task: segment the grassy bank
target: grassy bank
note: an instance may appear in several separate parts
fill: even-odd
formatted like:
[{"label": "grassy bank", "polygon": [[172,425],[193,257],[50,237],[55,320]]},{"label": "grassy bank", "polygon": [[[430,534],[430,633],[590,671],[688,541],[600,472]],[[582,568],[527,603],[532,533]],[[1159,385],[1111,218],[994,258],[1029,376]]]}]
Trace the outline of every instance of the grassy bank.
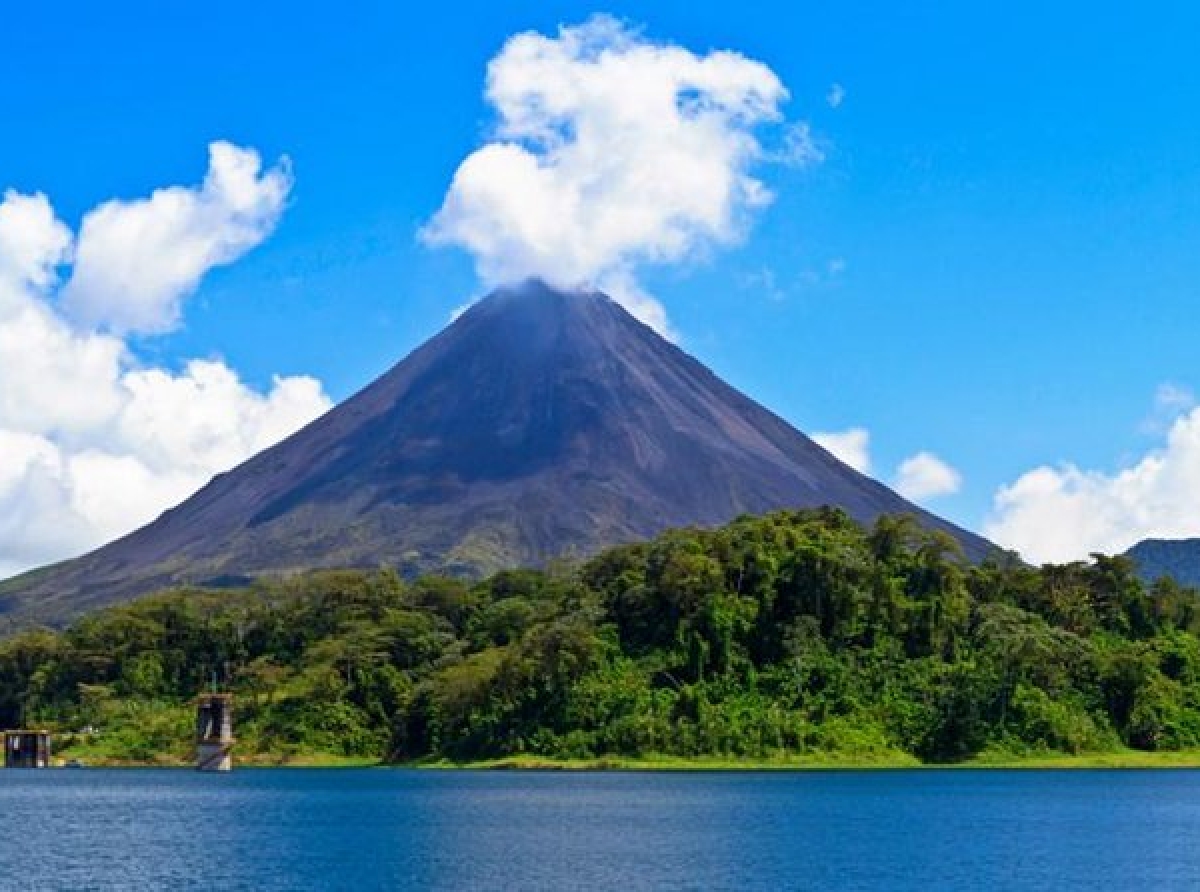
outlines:
[{"label": "grassy bank", "polygon": [[[141,753],[134,755],[118,743],[98,736],[65,735],[54,740],[53,757],[54,764],[77,763],[90,767],[146,768],[150,767],[191,768],[194,764],[194,755],[189,747],[181,746],[148,755]],[[349,756],[338,753],[289,749],[277,752],[246,751],[234,748],[235,764],[241,767],[289,767],[300,768],[373,767],[382,764],[378,758],[369,756]]]},{"label": "grassy bank", "polygon": [[[642,757],[611,756],[581,759],[558,759],[526,755],[473,761],[421,760],[390,765],[370,757],[350,757],[330,752],[239,753],[235,748],[235,764],[240,767],[335,768],[391,767],[438,771],[487,770],[594,772],[598,771],[705,772],[933,769],[937,770],[987,769],[1010,770],[1105,769],[1200,769],[1200,749],[1167,752],[1119,751],[1070,754],[1047,752],[1019,754],[991,750],[966,761],[953,763],[924,763],[909,754],[898,751],[867,756],[830,753],[789,754],[760,759],[713,757],[686,758],[668,755],[650,755]],[[89,767],[192,767],[191,758],[174,753],[162,753],[146,760],[119,755],[104,747],[73,742],[55,751],[55,764],[75,760]]]},{"label": "grassy bank", "polygon": [[1066,755],[1049,753],[1020,756],[1009,754],[986,754],[960,763],[923,763],[904,753],[864,760],[840,758],[834,755],[801,755],[771,759],[682,758],[670,757],[574,759],[558,760],[535,757],[515,757],[459,763],[441,761],[421,764],[422,768],[552,771],[767,771],[927,769],[931,770],[992,769],[1128,769],[1178,768],[1200,769],[1200,750],[1155,753],[1128,751]]},{"label": "grassy bank", "polygon": [[1182,751],[1150,752],[1131,750],[1077,754],[1045,753],[1017,756],[1005,753],[982,753],[962,766],[974,768],[1029,769],[1163,769],[1171,768],[1188,769],[1200,769],[1200,750],[1191,749]]}]

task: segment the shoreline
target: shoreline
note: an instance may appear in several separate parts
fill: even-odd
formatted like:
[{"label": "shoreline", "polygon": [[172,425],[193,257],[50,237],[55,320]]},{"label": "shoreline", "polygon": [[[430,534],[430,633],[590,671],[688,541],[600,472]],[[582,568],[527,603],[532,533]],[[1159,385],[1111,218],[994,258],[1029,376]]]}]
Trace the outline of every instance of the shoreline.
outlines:
[{"label": "shoreline", "polygon": [[515,757],[467,762],[445,762],[396,766],[437,770],[594,771],[660,772],[747,772],[883,771],[1028,770],[1126,770],[1181,769],[1200,770],[1200,749],[1180,752],[1158,753],[1126,752],[1067,755],[1039,754],[1027,756],[991,755],[956,763],[925,763],[911,756],[870,760],[826,758],[803,758],[770,760],[736,759],[627,758],[617,757],[574,760],[560,760],[531,757]]},{"label": "shoreline", "polygon": [[[1117,751],[1073,755],[1045,753],[1018,755],[988,752],[967,761],[951,763],[924,763],[906,753],[861,759],[818,756],[766,759],[653,757],[600,757],[584,759],[559,759],[531,756],[515,756],[484,760],[395,762],[320,754],[308,754],[286,757],[253,756],[241,759],[234,753],[235,770],[276,769],[357,769],[370,768],[433,771],[626,772],[714,772],[737,773],[842,771],[1073,770],[1200,770],[1200,750],[1165,752]],[[78,768],[163,769],[193,770],[192,762],[172,759],[141,761],[104,759],[92,761],[80,758]],[[63,768],[66,762],[77,758],[68,753],[55,756],[53,768]]]}]

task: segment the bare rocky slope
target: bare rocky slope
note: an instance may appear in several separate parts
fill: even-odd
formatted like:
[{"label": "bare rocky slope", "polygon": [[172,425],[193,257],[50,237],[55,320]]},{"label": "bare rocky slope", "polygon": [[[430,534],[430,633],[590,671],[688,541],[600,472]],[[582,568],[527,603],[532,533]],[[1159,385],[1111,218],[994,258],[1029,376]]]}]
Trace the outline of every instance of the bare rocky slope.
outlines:
[{"label": "bare rocky slope", "polygon": [[434,570],[473,574],[591,552],[608,545],[648,537],[672,526],[721,524],[738,515],[788,507],[839,506],[864,523],[884,513],[913,513],[925,526],[949,531],[976,560],[992,547],[984,540],[923,511],[884,486],[845,465],[777,416],[733,388],[601,294],[560,292],[533,281],[489,295],[371,385],[291,437],[224,474],[153,523],[90,554],[0,583],[0,613],[52,621],[174,584],[217,585],[319,567],[394,565],[407,573]]}]

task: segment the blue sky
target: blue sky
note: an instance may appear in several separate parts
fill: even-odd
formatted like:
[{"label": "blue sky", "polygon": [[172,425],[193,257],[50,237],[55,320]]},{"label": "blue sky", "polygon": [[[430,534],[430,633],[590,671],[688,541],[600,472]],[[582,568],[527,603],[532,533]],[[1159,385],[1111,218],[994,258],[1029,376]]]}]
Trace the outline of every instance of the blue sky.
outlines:
[{"label": "blue sky", "polygon": [[[765,165],[755,172],[776,195],[737,245],[641,272],[642,286],[665,306],[685,347],[735,384],[806,431],[870,430],[872,469],[885,480],[908,455],[929,450],[962,473],[959,492],[929,500],[930,507],[975,529],[983,526],[997,492],[1038,467],[1082,469],[1050,482],[1072,511],[1143,513],[1165,484],[1149,485],[1137,506],[1109,497],[1122,467],[1146,472],[1146,456],[1174,456],[1167,432],[1189,421],[1197,378],[1193,311],[1200,285],[1200,68],[1193,48],[1200,12],[1193,4],[997,3],[608,3],[306,4],[212,2],[185,12],[119,2],[19,4],[7,12],[0,63],[0,187],[47,195],[62,222],[76,230],[85,212],[111,197],[138,198],[163,185],[199,183],[211,140],[257,148],[267,164],[288,155],[295,183],[274,232],[234,263],[211,270],[184,306],[182,325],[163,334],[133,334],[125,341],[140,363],[178,371],[192,357],[220,357],[249,387],[266,390],[276,375],[316,377],[334,401],[353,393],[438,329],[481,288],[466,252],[421,244],[416,232],[437,212],[458,164],[485,140],[494,115],[482,97],[486,64],[515,32],[546,33],[604,11],[698,54],[729,48],[767,65],[789,90],[788,119],[807,122],[826,160],[810,166]],[[1137,531],[1200,532],[1200,519],[1175,506],[1169,518],[1128,524],[1100,545]],[[1028,536],[1043,535],[1058,502],[1041,501]],[[835,109],[828,100],[834,83],[845,93]],[[1191,452],[1177,478],[1190,480]]]}]

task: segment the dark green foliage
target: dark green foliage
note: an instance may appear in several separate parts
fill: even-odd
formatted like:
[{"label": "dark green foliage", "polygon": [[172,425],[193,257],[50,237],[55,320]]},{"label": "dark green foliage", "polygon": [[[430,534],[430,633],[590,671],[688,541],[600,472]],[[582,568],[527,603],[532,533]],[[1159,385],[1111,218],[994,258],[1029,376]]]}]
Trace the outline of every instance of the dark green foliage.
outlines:
[{"label": "dark green foliage", "polygon": [[936,762],[965,760],[983,751],[1076,753],[1128,747],[1156,751],[1200,746],[1200,602],[1195,592],[1164,581],[1147,590],[1127,559],[1096,556],[1091,562],[1033,569],[1011,559],[970,566],[949,536],[924,531],[906,518],[884,518],[867,532],[836,510],[743,517],[721,530],[676,530],[649,542],[612,549],[581,565],[501,573],[479,584],[431,576],[406,584],[394,572],[324,572],[232,592],[177,591],[93,614],[61,633],[32,630],[0,642],[0,725],[47,724],[67,732],[93,725],[131,759],[187,751],[187,702],[214,682],[237,693],[239,744],[247,754],[321,753],[396,759],[474,759],[524,754],[566,758],[660,755],[760,758],[806,753],[858,756],[903,753]]}]

